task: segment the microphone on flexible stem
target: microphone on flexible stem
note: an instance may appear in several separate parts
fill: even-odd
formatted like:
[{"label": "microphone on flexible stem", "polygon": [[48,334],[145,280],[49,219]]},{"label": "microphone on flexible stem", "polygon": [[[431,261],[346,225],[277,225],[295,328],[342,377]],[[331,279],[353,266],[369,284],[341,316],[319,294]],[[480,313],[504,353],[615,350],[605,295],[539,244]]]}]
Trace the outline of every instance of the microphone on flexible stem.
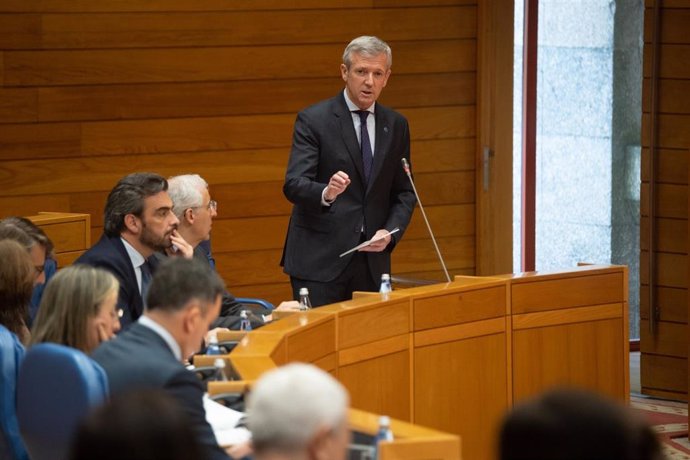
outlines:
[{"label": "microphone on flexible stem", "polygon": [[443,258],[440,251],[438,246],[434,235],[418,194],[413,180],[411,174],[410,170],[410,166],[405,157],[401,159],[404,171],[408,177],[412,186],[413,190],[421,211],[429,233],[431,237],[433,243],[438,257],[446,278],[448,282],[452,281],[450,277]]}]

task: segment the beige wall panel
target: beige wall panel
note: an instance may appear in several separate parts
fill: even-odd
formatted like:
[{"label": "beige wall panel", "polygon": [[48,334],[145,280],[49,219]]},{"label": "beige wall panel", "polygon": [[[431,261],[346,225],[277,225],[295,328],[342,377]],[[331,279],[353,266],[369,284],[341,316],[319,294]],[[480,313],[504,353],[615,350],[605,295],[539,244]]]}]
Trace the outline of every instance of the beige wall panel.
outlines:
[{"label": "beige wall panel", "polygon": [[[103,84],[186,81],[245,80],[336,76],[343,49],[343,44],[293,46],[175,48],[159,49],[45,51],[5,51],[4,80],[6,85],[27,86],[77,85],[82,84]],[[417,41],[390,43],[396,51],[396,72],[403,74],[412,73],[460,72],[475,70],[476,61],[476,45],[475,40],[464,40]]]},{"label": "beige wall panel", "polygon": [[471,440],[463,443],[463,459],[487,460],[496,458],[495,442],[500,421],[508,406],[506,391],[507,378],[505,333],[449,342],[416,349],[414,357],[414,423],[460,434],[462,439]]}]

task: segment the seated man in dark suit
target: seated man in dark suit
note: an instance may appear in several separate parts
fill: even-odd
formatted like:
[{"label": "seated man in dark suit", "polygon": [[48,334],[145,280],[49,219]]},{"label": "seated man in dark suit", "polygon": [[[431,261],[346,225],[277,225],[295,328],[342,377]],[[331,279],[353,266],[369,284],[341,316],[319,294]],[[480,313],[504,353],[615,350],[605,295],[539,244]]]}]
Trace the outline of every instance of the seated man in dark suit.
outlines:
[{"label": "seated man in dark suit", "polygon": [[202,399],[204,390],[201,383],[193,373],[184,367],[183,360],[197,350],[212,321],[218,316],[224,285],[221,279],[206,265],[197,260],[182,258],[171,258],[160,263],[147,294],[147,304],[144,314],[126,331],[115,340],[104,343],[95,350],[92,356],[104,369],[108,377],[111,393],[116,396],[132,390],[149,389],[161,389],[178,402],[188,416],[198,442],[204,447],[207,459],[228,459],[227,455],[217,444],[213,431],[206,420]]},{"label": "seated man in dark suit", "polygon": [[118,306],[122,313],[121,322],[123,330],[140,317],[144,308],[143,297],[157,263],[149,257],[155,252],[162,251],[173,253],[173,244],[178,253],[191,257],[192,249],[177,232],[178,219],[172,211],[172,201],[167,193],[168,185],[166,179],[159,175],[151,173],[135,173],[124,177],[117,183],[108,196],[104,212],[104,234],[96,244],[76,260],[76,262],[104,268],[114,274],[120,283]]},{"label": "seated man in dark suit", "polygon": [[[217,217],[217,202],[211,199],[207,182],[197,174],[190,174],[172,177],[168,179],[168,192],[173,202],[173,212],[179,220],[178,231],[181,237],[194,248],[194,257],[210,265],[209,252],[200,244],[210,239],[213,218]],[[236,300],[227,290],[223,296],[220,316],[211,327],[221,327],[233,329],[239,329],[240,319],[240,311],[246,307]],[[299,310],[299,303],[295,301],[284,301],[278,306],[276,310]],[[264,322],[259,316],[252,315],[252,327],[262,326]],[[265,318],[270,321],[270,311],[265,311]]]}]

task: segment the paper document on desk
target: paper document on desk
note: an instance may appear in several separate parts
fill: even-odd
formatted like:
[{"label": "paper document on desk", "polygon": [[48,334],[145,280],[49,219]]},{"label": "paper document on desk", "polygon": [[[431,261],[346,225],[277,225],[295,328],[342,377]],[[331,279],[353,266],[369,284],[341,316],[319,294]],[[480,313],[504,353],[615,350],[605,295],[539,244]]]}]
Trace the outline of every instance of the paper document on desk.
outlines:
[{"label": "paper document on desk", "polygon": [[251,433],[244,427],[237,427],[237,424],[244,415],[244,413],[226,407],[212,400],[206,395],[204,395],[203,402],[207,421],[212,428],[218,444],[221,446],[227,446],[239,444],[249,441],[251,438]]},{"label": "paper document on desk", "polygon": [[339,257],[342,257],[358,250],[365,247],[370,245],[375,242],[383,239],[387,236],[391,235],[399,231],[399,228],[396,228],[386,233],[375,239],[373,238],[362,243],[356,246],[341,254]]}]

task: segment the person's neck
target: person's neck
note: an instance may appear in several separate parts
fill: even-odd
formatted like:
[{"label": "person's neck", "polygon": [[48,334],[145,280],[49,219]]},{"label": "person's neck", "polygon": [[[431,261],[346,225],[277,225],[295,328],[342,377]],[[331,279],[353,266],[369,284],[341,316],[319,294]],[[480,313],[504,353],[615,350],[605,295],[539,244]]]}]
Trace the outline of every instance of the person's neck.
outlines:
[{"label": "person's neck", "polygon": [[166,330],[170,334],[180,347],[180,348],[184,353],[184,344],[181,338],[181,333],[179,327],[179,320],[174,317],[174,313],[171,314],[161,310],[156,310],[152,311],[145,311],[144,315],[155,322]]},{"label": "person's neck", "polygon": [[127,241],[130,245],[146,259],[152,255],[155,251],[151,248],[145,245],[134,235],[126,232],[121,234],[121,237]]}]

